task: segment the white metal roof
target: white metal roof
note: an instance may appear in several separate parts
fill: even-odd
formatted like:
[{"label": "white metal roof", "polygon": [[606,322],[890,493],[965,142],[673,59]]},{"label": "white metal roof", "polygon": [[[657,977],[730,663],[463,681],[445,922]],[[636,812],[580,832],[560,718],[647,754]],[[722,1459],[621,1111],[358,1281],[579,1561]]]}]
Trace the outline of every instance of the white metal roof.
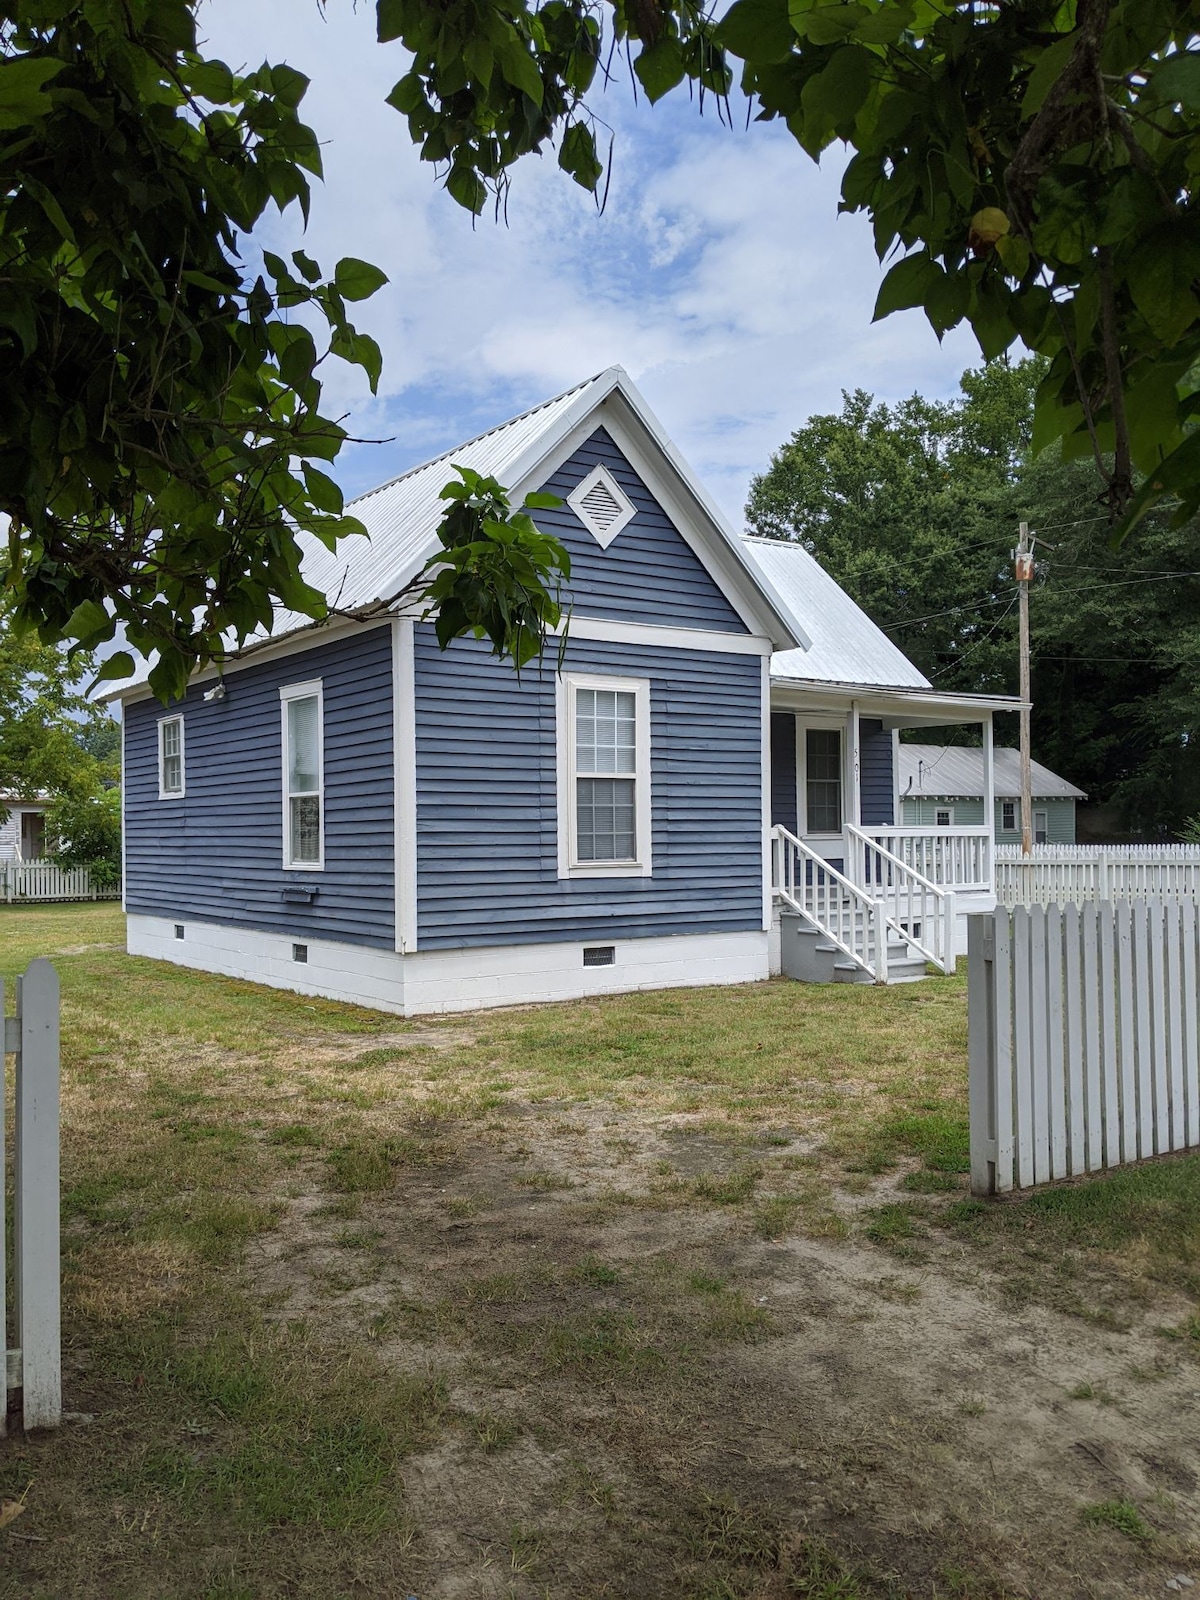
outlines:
[{"label": "white metal roof", "polygon": [[[899,747],[899,788],[901,795],[947,798],[983,796],[983,753],[981,748],[902,743]],[[994,751],[994,790],[996,795],[1005,799],[1018,797],[1020,793],[1019,751],[998,746]],[[1086,793],[1034,760],[1031,765],[1033,795],[1038,799],[1065,798],[1086,799]]]},{"label": "white metal roof", "polygon": [[746,536],[742,541],[755,565],[775,590],[811,641],[809,648],[775,652],[770,670],[774,679],[899,688],[931,688],[930,682],[800,543]]}]

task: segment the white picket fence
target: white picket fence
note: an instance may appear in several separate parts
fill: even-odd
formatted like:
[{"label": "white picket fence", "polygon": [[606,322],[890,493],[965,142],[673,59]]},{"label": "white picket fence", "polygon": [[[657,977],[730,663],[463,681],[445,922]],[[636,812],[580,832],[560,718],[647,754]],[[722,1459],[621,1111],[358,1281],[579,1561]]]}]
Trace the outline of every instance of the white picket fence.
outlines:
[{"label": "white picket fence", "polygon": [[121,885],[96,886],[87,867],[64,868],[50,861],[0,861],[0,900],[7,903],[43,901],[112,900],[121,898]]},{"label": "white picket fence", "polygon": [[[11,1276],[15,1292],[10,1343],[5,1271],[0,1269],[0,1325],[6,1357],[6,1392],[19,1391],[23,1429],[58,1427],[61,1421],[60,1206],[59,1161],[59,987],[57,973],[46,959],[33,960],[16,985],[16,1016],[4,1015],[4,984],[0,979],[0,1031],[3,1035],[4,1056],[14,1054],[14,1141],[11,1164],[14,1205]],[[5,1213],[7,1183],[0,1180],[0,1241],[8,1238]],[[7,1179],[4,1117],[0,1115],[0,1179]],[[5,1432],[7,1407],[0,1409],[0,1436]]]},{"label": "white picket fence", "polygon": [[997,902],[1005,906],[1082,904],[1102,900],[1125,901],[1150,898],[1200,898],[1200,844],[1102,846],[1046,844],[1036,846],[1027,858],[1016,845],[996,845],[994,855]]},{"label": "white picket fence", "polygon": [[1200,913],[1194,900],[1114,902],[1108,900],[1079,906],[1018,908],[968,918],[968,992],[971,1188],[980,1195],[1045,1183],[1200,1145],[1200,1037],[1197,990],[1200,979]]}]

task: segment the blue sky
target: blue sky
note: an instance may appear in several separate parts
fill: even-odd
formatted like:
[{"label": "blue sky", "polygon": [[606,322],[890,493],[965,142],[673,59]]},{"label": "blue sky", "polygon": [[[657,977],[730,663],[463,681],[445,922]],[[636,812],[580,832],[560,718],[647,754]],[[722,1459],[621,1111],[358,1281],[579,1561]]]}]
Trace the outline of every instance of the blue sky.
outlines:
[{"label": "blue sky", "polygon": [[838,409],[842,388],[864,387],[884,399],[954,393],[960,370],[979,361],[973,338],[959,330],[940,346],[919,312],[903,313],[873,327],[870,315],[881,274],[863,217],[837,217],[839,155],[816,167],[783,129],[762,125],[729,129],[679,96],[655,107],[635,103],[627,82],[615,84],[596,104],[617,136],[613,178],[605,214],[556,167],[553,154],[517,167],[505,225],[485,216],[473,224],[414,153],[404,122],[383,100],[406,63],[397,46],[377,46],[370,0],[329,0],[324,19],[314,0],[211,0],[201,16],[211,48],[235,67],[285,59],[312,79],[303,114],[323,140],[327,181],[316,192],[307,236],[297,215],[268,223],[261,242],[274,248],[304,246],[329,270],[340,255],[362,256],[389,272],[389,286],[358,309],[358,323],[380,341],[386,368],[377,398],[349,368],[331,369],[326,398],[360,436],[389,442],[346,449],[336,469],[346,491],[357,493],[617,361],[627,368],[674,439],[738,526],[749,478],[811,413]]}]

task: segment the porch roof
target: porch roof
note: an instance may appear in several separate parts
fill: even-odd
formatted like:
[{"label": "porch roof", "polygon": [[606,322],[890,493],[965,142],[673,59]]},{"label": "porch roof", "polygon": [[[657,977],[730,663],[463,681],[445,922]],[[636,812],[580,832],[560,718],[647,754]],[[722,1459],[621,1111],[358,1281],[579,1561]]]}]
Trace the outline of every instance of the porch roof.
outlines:
[{"label": "porch roof", "polygon": [[863,715],[880,719],[887,728],[938,727],[961,723],[980,723],[996,712],[1020,711],[1022,703],[1018,698],[941,692],[929,687],[877,686],[851,682],[827,682],[778,677],[772,660],[771,707],[782,710],[848,711],[852,703],[857,703]]}]

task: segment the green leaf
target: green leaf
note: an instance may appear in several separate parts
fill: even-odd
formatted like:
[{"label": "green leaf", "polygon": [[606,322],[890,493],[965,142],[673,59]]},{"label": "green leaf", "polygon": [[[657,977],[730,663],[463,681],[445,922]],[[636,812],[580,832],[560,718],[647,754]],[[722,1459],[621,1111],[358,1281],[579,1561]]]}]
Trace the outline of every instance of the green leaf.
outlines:
[{"label": "green leaf", "polygon": [[133,657],[128,651],[119,651],[104,659],[95,675],[95,681],[120,680],[132,677],[136,671],[136,665]]},{"label": "green leaf", "polygon": [[342,514],[344,503],[344,496],[338,484],[330,477],[319,469],[309,463],[305,463],[302,468],[305,484],[313,504],[321,511],[337,516]]},{"label": "green leaf", "polygon": [[334,285],[343,298],[350,301],[360,301],[369,297],[389,281],[387,275],[379,268],[362,260],[347,257],[338,262],[334,275]]},{"label": "green leaf", "polygon": [[301,250],[296,250],[292,256],[293,263],[303,278],[310,284],[318,281],[321,275],[319,265],[310,257]]},{"label": "green leaf", "polygon": [[1192,111],[1200,110],[1200,54],[1181,51],[1168,57],[1156,66],[1150,79],[1150,91],[1159,101],[1177,103]]},{"label": "green leaf", "polygon": [[538,106],[542,105],[544,89],[542,78],[534,58],[519,40],[513,39],[496,53],[496,61],[506,82],[526,95]]},{"label": "green leaf", "polygon": [[564,503],[560,496],[546,491],[537,491],[526,494],[522,507],[527,510],[542,509],[556,509]]},{"label": "green leaf", "polygon": [[945,275],[942,267],[925,252],[921,251],[900,259],[888,272],[878,293],[872,320],[877,321],[898,310],[925,306],[930,298],[941,291]]},{"label": "green leaf", "polygon": [[53,99],[44,91],[46,85],[64,69],[65,61],[31,56],[16,56],[0,60],[0,129],[26,126],[53,109]]},{"label": "green leaf", "polygon": [[1020,110],[1022,120],[1032,118],[1041,107],[1050,89],[1063,70],[1076,45],[1077,36],[1072,32],[1044,48],[1038,57],[1029,75]]},{"label": "green leaf", "polygon": [[796,34],[790,19],[787,0],[736,0],[717,26],[717,39],[732,53],[746,61],[775,63],[787,60],[796,45]]},{"label": "green leaf", "polygon": [[446,187],[451,196],[464,208],[476,215],[482,211],[486,200],[486,189],[484,183],[468,165],[456,164],[451,169],[446,180]]},{"label": "green leaf", "polygon": [[679,41],[669,36],[665,36],[654,44],[643,48],[634,61],[634,70],[650,101],[655,103],[682,81],[685,73],[684,63]]},{"label": "green leaf", "polygon": [[382,44],[401,37],[404,33],[407,25],[409,8],[406,0],[377,0],[377,40]]},{"label": "green leaf", "polygon": [[1134,251],[1128,270],[1129,287],[1135,304],[1157,336],[1167,345],[1173,345],[1200,316],[1200,302],[1197,298],[1196,285],[1200,272],[1200,244],[1180,228],[1161,228]]},{"label": "green leaf", "polygon": [[591,130],[582,123],[573,123],[564,133],[558,156],[559,166],[570,174],[578,184],[590,192],[595,189],[603,173],[603,166],[596,153],[594,140]]},{"label": "green leaf", "polygon": [[796,33],[815,45],[829,45],[841,43],[854,36],[860,26],[869,19],[870,14],[865,6],[852,3],[812,4],[812,0],[791,0],[790,9],[791,24]]},{"label": "green leaf", "polygon": [[87,647],[112,636],[115,629],[114,619],[103,605],[93,599],[86,599],[77,606],[65,623],[65,632],[68,637],[78,639]]}]

